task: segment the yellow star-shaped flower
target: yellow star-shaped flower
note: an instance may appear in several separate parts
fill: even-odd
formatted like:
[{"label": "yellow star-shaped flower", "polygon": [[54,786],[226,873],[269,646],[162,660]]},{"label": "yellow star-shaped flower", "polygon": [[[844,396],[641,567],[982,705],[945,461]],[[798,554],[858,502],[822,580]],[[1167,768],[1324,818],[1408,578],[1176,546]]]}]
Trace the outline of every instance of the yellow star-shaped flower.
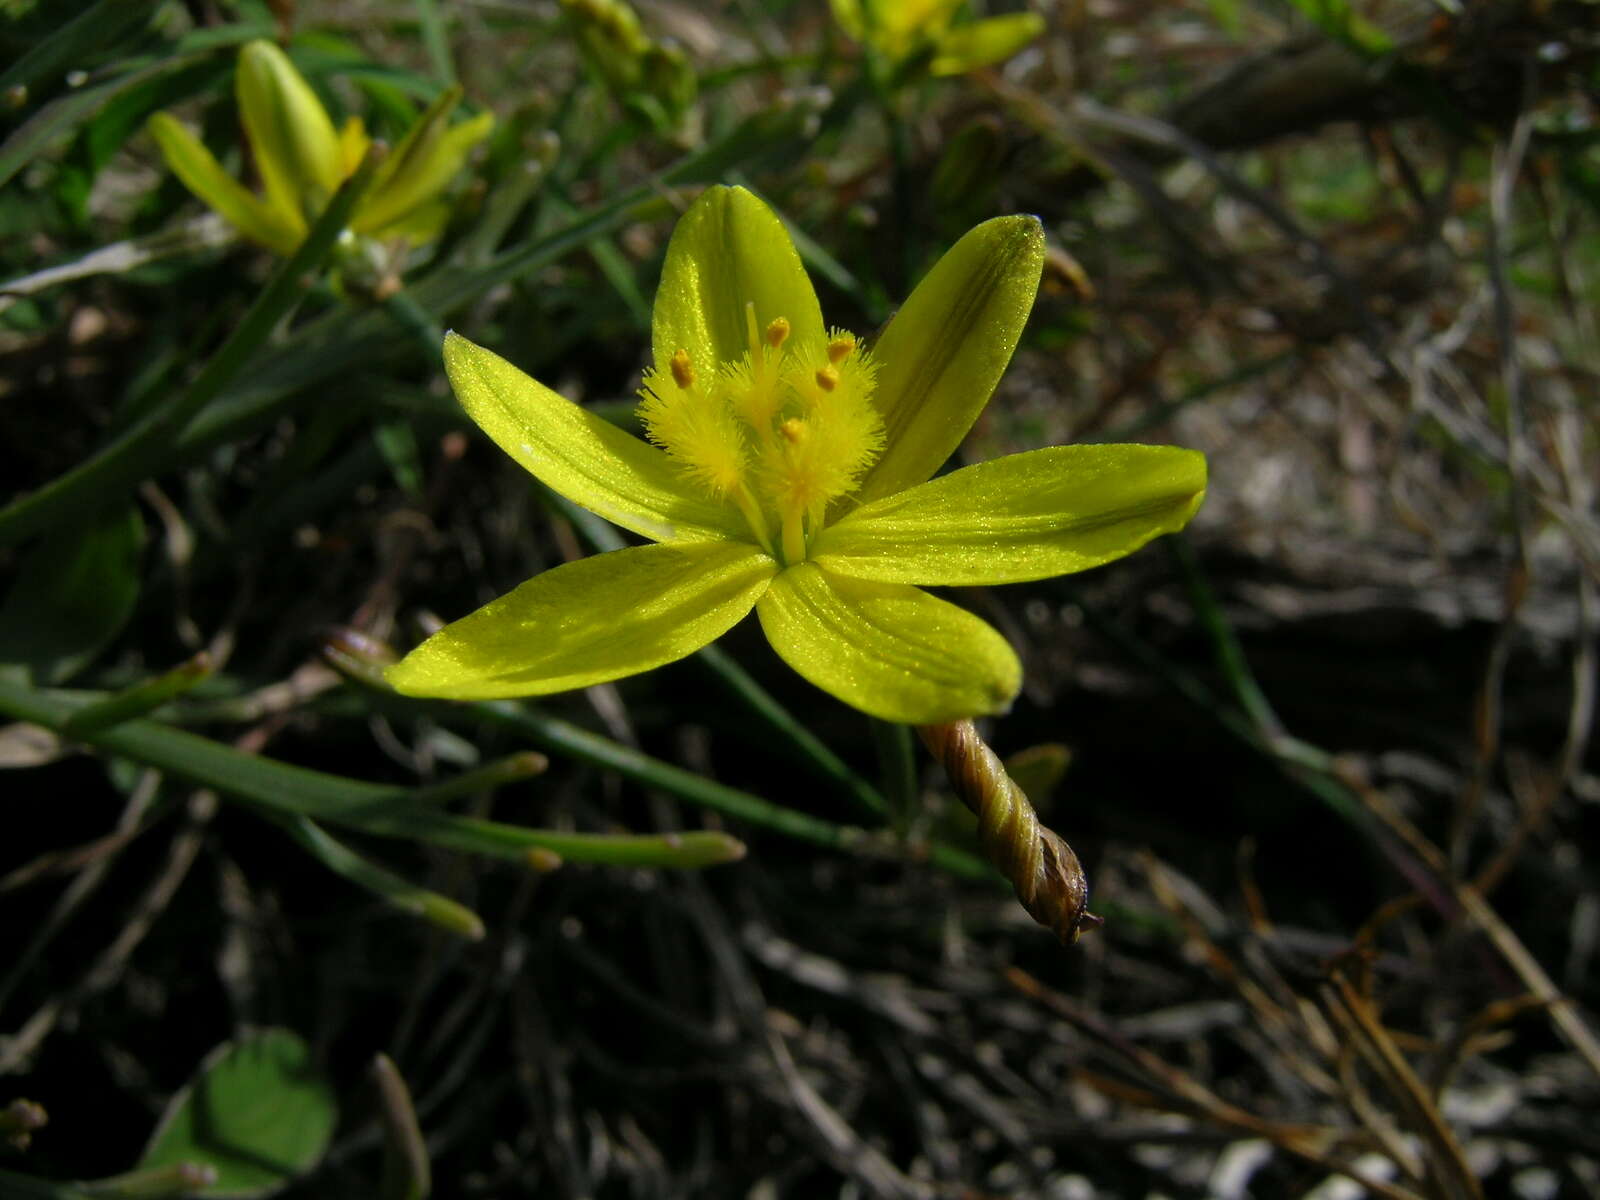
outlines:
[{"label": "yellow star-shaped flower", "polygon": [[[336,190],[359,167],[371,142],[359,117],[353,115],[338,132],[314,91],[280,48],[270,42],[255,39],[241,49],[235,77],[235,90],[242,124],[265,188],[259,196],[230,176],[203,143],[167,112],[154,113],[147,125],[168,164],[186,187],[248,238],[286,257],[298,248]],[[458,86],[447,89],[417,119],[382,165],[352,216],[349,233],[421,243],[437,236],[449,213],[440,197],[474,147],[488,137],[494,116],[486,112],[452,127],[448,120],[463,94]]]},{"label": "yellow star-shaped flower", "polygon": [[448,375],[465,410],[502,448],[553,490],[655,543],[601,554],[549,570],[435,634],[388,671],[390,684],[405,694],[471,699],[545,694],[617,679],[682,658],[714,640],[754,609],[773,648],[804,677],[852,706],[885,719],[923,725],[1005,710],[1020,687],[1020,662],[1001,635],[973,614],[921,590],[919,585],[985,585],[1034,580],[1100,565],[1184,525],[1202,500],[1206,479],[1204,456],[1184,449],[1131,445],[1060,446],[1017,454],[932,477],[965,436],[1010,360],[1038,288],[1045,240],[1037,219],[1020,215],[987,221],[964,236],[923,280],[869,352],[850,334],[825,328],[813,288],[781,221],[748,190],[719,187],[706,191],[683,216],[671,239],[653,314],[654,363],[645,376],[640,415],[651,441],[642,441],[565,399],[496,355],[452,333],[443,347]]},{"label": "yellow star-shaped flower", "polygon": [[1008,59],[1040,36],[1046,27],[1042,17],[1030,11],[961,22],[957,20],[962,0],[831,0],[832,11],[841,28],[854,40],[866,44],[895,63],[905,63],[920,54],[927,54],[927,71],[936,76],[961,74]]}]

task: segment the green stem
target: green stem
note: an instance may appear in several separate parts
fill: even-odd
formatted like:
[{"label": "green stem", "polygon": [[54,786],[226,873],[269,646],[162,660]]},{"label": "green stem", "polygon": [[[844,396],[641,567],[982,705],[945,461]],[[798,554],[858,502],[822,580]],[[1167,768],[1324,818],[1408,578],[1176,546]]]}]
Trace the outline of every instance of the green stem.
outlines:
[{"label": "green stem", "polygon": [[804,761],[823,779],[841,789],[865,815],[881,821],[891,809],[884,795],[843,761],[820,739],[790,713],[733,658],[714,644],[698,651],[697,660],[711,670],[721,684],[790,744]]},{"label": "green stem", "polygon": [[891,824],[902,833],[909,828],[914,814],[917,791],[917,771],[910,726],[869,717],[883,785],[883,791],[888,800]]},{"label": "green stem", "polygon": [[488,791],[541,774],[547,769],[548,761],[543,755],[530,751],[526,751],[493,761],[461,774],[415,790],[411,795],[416,802],[428,804],[444,804],[464,796]]},{"label": "green stem", "polygon": [[366,889],[400,910],[422,918],[450,932],[472,941],[482,940],[485,925],[476,913],[450,898],[414,884],[398,875],[365,859],[328,834],[314,822],[303,816],[273,818],[300,846],[332,872]]},{"label": "green stem", "polygon": [[[280,817],[300,816],[381,836],[412,839],[443,847],[537,865],[553,853],[565,859],[615,865],[696,868],[739,859],[745,848],[736,839],[715,830],[637,836],[575,833],[537,829],[448,814],[417,802],[412,790],[347,778],[245,753],[192,733],[146,719],[136,719],[88,735],[85,740],[100,749],[245,800]],[[0,713],[60,732],[77,710],[104,698],[94,693],[41,692],[0,678]]]},{"label": "green stem", "polygon": [[378,1053],[371,1067],[370,1075],[379,1096],[379,1115],[384,1129],[385,1147],[383,1181],[380,1193],[383,1200],[424,1200],[431,1192],[431,1166],[426,1141],[422,1133],[409,1089],[394,1062],[386,1054]]},{"label": "green stem", "polygon": [[470,710],[495,723],[512,729],[544,749],[615,772],[649,787],[654,787],[747,823],[832,849],[892,857],[909,849],[940,868],[966,877],[993,880],[993,872],[974,856],[952,846],[935,843],[904,845],[891,835],[881,836],[860,828],[835,824],[776,804],[700,776],[513,701],[486,701],[469,704]]},{"label": "green stem", "polygon": [[73,713],[61,731],[68,739],[78,739],[128,720],[143,716],[196,686],[210,676],[214,669],[208,653],[202,650],[178,667]]},{"label": "green stem", "polygon": [[1189,539],[1180,531],[1164,540],[1181,570],[1201,624],[1213,643],[1219,666],[1244,711],[1267,740],[1273,742],[1285,735],[1284,727],[1258,683],[1238,640],[1201,570]]}]

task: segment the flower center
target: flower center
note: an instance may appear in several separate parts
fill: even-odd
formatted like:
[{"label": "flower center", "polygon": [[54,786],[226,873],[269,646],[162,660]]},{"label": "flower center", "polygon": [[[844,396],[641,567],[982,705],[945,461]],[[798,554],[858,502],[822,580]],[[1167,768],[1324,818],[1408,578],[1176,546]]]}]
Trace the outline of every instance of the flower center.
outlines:
[{"label": "flower center", "polygon": [[677,348],[669,362],[645,373],[638,412],[651,441],[666,451],[697,486],[740,510],[758,543],[788,566],[805,559],[808,545],[822,526],[830,502],[851,492],[883,447],[883,425],[871,402],[876,366],[850,333],[835,330],[821,346],[790,338],[790,323],[781,316],[759,330],[753,304],[745,305],[749,348],[740,359],[718,364],[709,372],[698,367],[688,348]]}]

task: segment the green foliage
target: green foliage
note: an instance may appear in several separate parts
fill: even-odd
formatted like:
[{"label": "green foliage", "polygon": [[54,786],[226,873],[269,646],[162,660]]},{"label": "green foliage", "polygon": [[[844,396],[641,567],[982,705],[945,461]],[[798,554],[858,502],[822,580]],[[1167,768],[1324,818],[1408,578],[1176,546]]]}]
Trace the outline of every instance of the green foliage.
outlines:
[{"label": "green foliage", "polygon": [[[1290,1195],[1393,1146],[1397,1195],[1450,1177],[1438,1131],[1460,1126],[1496,1195],[1535,1159],[1576,1193],[1593,1148],[1552,1119],[1585,1053],[1503,1025],[1515,990],[1572,1046],[1598,1003],[1580,918],[1596,906],[1583,806],[1592,802],[1597,335],[1600,178],[1590,3],[1464,5],[1337,0],[1088,8],[1039,0],[717,4],[0,0],[0,783],[9,820],[1,844],[0,1076],[51,1113],[21,1149],[0,1124],[0,1194],[9,1197],[563,1195],[1054,1193],[1089,1177],[1106,1196],[1193,1192],[1240,1133],[1276,1149],[1251,1191]],[[1008,357],[995,398],[931,490],[949,498],[982,460],[1070,463],[1076,443],[1144,441],[1204,449],[1214,486],[1186,541],[1075,580],[978,587],[1010,542],[1067,553],[1033,510],[978,494],[971,564],[939,597],[999,630],[1015,701],[985,729],[1046,821],[1085,834],[1083,861],[1112,915],[1105,948],[1064,958],[1029,927],[985,859],[979,827],[904,728],[870,721],[788,674],[749,624],[661,672],[549,697],[450,702],[397,696],[383,671],[438,628],[524,580],[634,540],[517,469],[467,419],[442,370],[450,330],[630,436],[671,230],[709,184],[745,187],[779,216],[824,314],[880,351],[878,388],[967,419]],[[170,164],[236,216],[355,116],[384,143],[336,193],[294,185],[295,234],[269,252],[207,213]],[[1331,980],[1353,957],[1370,966],[1372,1029],[1406,1029],[1420,1084],[1391,1102],[1365,1059],[1354,1113],[1336,1087],[1351,1078]],[[933,312],[905,298],[969,228],[1036,213],[1043,281],[1029,317],[979,254],[946,278]],[[833,552],[886,589],[928,528],[907,516],[852,541],[840,508]],[[1527,1133],[1467,1128],[1454,1088],[1518,1087]],[[1184,1121],[1158,1155],[1129,1152],[1135,1092]],[[580,604],[597,646],[623,647],[615,587],[597,586]],[[1155,1056],[1205,1075],[1232,1106],[1211,1126],[1193,1079],[1144,1073]],[[848,639],[816,637],[806,657],[849,678]],[[958,437],[934,414],[919,480]],[[533,653],[550,622],[504,632],[507,653]],[[1037,1008],[1019,967],[1075,999]],[[240,105],[235,75],[249,45],[262,75]],[[694,270],[742,272],[712,239]],[[280,102],[318,122],[266,120]],[[1570,963],[1558,990],[1538,964]]]},{"label": "green foliage", "polygon": [[331,1087],[314,1062],[311,1050],[297,1034],[285,1029],[264,1029],[221,1045],[201,1064],[194,1077],[170,1102],[138,1164],[145,1171],[195,1164],[215,1170],[214,1181],[190,1194],[220,1200],[249,1200],[275,1194],[316,1165],[328,1146],[338,1115]]}]

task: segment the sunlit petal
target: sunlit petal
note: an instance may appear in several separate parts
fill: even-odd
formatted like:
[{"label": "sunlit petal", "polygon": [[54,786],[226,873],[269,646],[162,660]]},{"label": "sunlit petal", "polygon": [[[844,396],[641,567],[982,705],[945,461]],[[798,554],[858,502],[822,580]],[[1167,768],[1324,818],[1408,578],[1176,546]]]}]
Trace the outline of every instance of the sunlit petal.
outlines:
[{"label": "sunlit petal", "polygon": [[1046,27],[1043,17],[1036,13],[1028,12],[1001,15],[954,27],[940,37],[929,70],[932,75],[951,75],[964,73],[1008,59],[1041,35]]},{"label": "sunlit petal", "polygon": [[1033,304],[1043,264],[1044,236],[1037,218],[1026,216],[996,218],[974,228],[951,248],[916,288],[872,349],[879,367],[875,399],[883,418],[887,444],[884,452],[865,477],[854,498],[862,504],[927,480],[957,447],[981,411],[1010,360]]},{"label": "sunlit petal", "polygon": [[313,216],[325,205],[343,179],[341,141],[320,99],[278,46],[260,39],[248,43],[241,51],[234,84],[240,113],[269,197],[278,208],[296,207]]},{"label": "sunlit petal", "polygon": [[225,171],[206,146],[175,119],[166,113],[156,113],[150,119],[147,126],[168,165],[190,191],[233,225],[245,236],[282,254],[292,254],[307,230],[296,209],[294,223],[287,222]]},{"label": "sunlit petal", "polygon": [[802,677],[847,703],[886,720],[920,724],[935,723],[1007,710],[1021,683],[1020,663],[1002,636],[975,615],[912,587],[835,576],[811,561],[784,571],[762,596],[756,607],[764,630],[773,647]]},{"label": "sunlit petal", "polygon": [[771,559],[751,546],[725,542],[633,547],[572,562],[545,572],[436,633],[385,673],[391,685],[403,693],[457,699],[481,699],[545,694],[587,686],[642,672],[684,657],[719,637],[748,613],[778,568]]},{"label": "sunlit petal", "polygon": [[1087,569],[1129,554],[1154,537],[1183,528],[1202,500],[1207,482],[1204,455],[1173,447],[1130,445],[1075,445],[1034,450],[970,466],[862,507],[823,531],[812,548],[813,558],[829,570],[858,578],[924,585],[998,584],[1038,579]]},{"label": "sunlit petal", "polygon": [[787,319],[794,337],[815,343],[823,341],[824,329],[816,294],[790,238],[779,218],[760,200],[743,188],[718,186],[704,191],[679,221],[671,237],[653,310],[653,341],[657,370],[665,371],[677,350],[686,350],[695,371],[710,377],[720,363],[737,362],[749,348],[747,304],[753,303],[757,328],[763,330],[776,318]]},{"label": "sunlit petal", "polygon": [[410,128],[404,138],[387,160],[370,196],[351,223],[356,232],[379,232],[402,221],[448,186],[473,148],[489,135],[494,123],[493,113],[486,112],[451,128],[448,118],[460,100],[460,88],[447,89]]},{"label": "sunlit petal", "polygon": [[444,354],[446,369],[458,400],[471,417],[498,445],[541,481],[580,505],[617,524],[656,541],[697,540],[748,535],[731,511],[692,493],[665,453],[621,430],[542,385],[500,357],[451,332],[445,339]]}]

